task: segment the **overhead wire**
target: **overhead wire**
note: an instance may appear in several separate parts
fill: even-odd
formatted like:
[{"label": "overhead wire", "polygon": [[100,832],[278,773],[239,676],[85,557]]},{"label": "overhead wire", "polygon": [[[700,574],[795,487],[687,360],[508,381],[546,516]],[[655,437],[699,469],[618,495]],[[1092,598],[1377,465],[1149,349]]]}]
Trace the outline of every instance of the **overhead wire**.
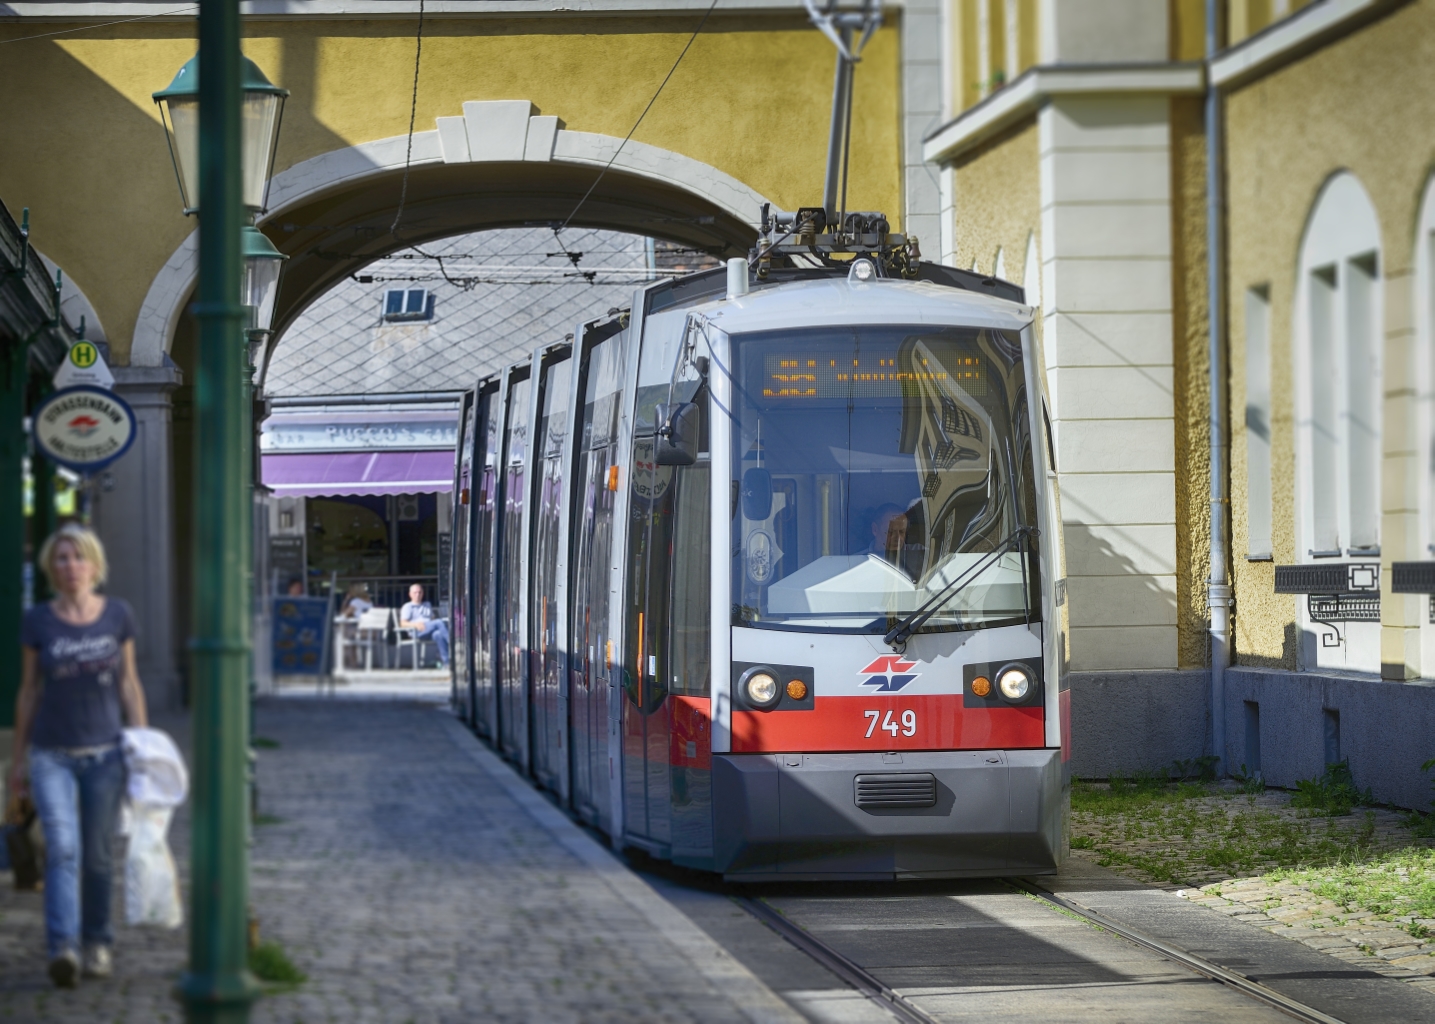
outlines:
[{"label": "overhead wire", "polygon": [[394,220],[390,228],[390,235],[397,239],[399,227],[405,210],[411,163],[418,91],[420,75],[423,32],[425,13],[425,0],[419,0],[419,11],[416,38],[416,50],[412,88],[410,119],[407,136],[406,155],[399,203]]},{"label": "overhead wire", "polygon": [[198,11],[198,5],[189,5],[182,8],[91,25],[84,25],[72,28],[50,32],[33,34],[9,39],[0,40],[0,45],[53,37],[106,28],[161,17],[181,15]]},{"label": "overhead wire", "polygon": [[[656,102],[706,24],[720,0],[713,0],[709,6],[667,74],[629,131],[590,186],[561,225],[553,228],[554,238],[562,245],[561,232],[567,229],[574,218],[591,196],[621,154],[623,150]],[[578,261],[574,260],[575,267]]]}]

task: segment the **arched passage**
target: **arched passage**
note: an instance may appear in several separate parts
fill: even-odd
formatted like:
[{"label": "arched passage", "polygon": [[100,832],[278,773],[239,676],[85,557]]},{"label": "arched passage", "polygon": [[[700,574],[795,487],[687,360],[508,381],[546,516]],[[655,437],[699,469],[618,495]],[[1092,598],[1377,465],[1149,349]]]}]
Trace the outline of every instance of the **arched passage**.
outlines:
[{"label": "arched passage", "polygon": [[[765,197],[724,172],[683,155],[637,142],[600,135],[562,130],[556,118],[528,117],[522,142],[510,137],[505,160],[473,159],[467,132],[459,146],[453,122],[473,122],[490,146],[504,143],[492,117],[507,103],[465,104],[465,118],[441,119],[441,130],[414,134],[411,156],[406,135],[326,153],[281,172],[272,182],[269,214],[259,226],[289,256],[275,314],[276,338],[308,306],[339,281],[384,255],[441,238],[485,229],[563,223],[588,193],[571,224],[655,236],[718,255],[745,254],[754,240]],[[194,290],[198,268],[196,231],[176,250],[151,285],[137,321],[130,365],[159,367],[169,353],[187,379],[173,394],[172,469],[174,578],[173,637],[188,636],[193,390],[194,319],[182,315]],[[403,213],[397,234],[391,231],[403,196]],[[186,652],[176,649],[175,664],[186,665]]]},{"label": "arched passage", "polygon": [[[278,248],[289,255],[274,322],[279,331],[335,282],[380,256],[437,238],[489,228],[564,223],[653,235],[722,255],[745,253],[754,238],[765,197],[728,174],[679,153],[608,136],[563,130],[557,118],[532,116],[506,122],[499,118],[515,101],[464,104],[465,117],[439,120],[465,123],[413,135],[392,137],[311,158],[275,176],[271,190],[271,211],[260,226]],[[138,317],[131,356],[132,365],[160,365],[173,343],[197,275],[197,233],[193,233],[174,253],[152,283]],[[469,144],[480,128],[488,150],[506,159],[475,159]],[[402,197],[403,213],[396,235],[392,230]],[[512,137],[506,141],[501,133],[506,123]]]}]

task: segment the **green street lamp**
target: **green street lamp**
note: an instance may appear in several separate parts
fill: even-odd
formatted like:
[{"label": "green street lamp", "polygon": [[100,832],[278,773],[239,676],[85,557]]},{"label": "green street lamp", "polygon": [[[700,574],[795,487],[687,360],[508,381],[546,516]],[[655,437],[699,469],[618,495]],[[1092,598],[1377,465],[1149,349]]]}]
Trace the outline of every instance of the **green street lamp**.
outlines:
[{"label": "green street lamp", "polygon": [[186,215],[202,212],[199,236],[199,275],[193,312],[198,326],[195,366],[193,563],[191,698],[193,721],[192,905],[189,964],[175,991],[191,1024],[244,1024],[260,989],[248,969],[248,775],[251,657],[251,467],[247,452],[252,435],[245,339],[266,335],[271,329],[283,257],[252,223],[264,211],[286,91],[273,85],[242,53],[239,0],[200,0],[199,55],[186,64],[166,89],[155,93]]},{"label": "green street lamp", "polygon": [[[267,197],[284,105],[289,90],[273,85],[253,61],[241,57],[242,65],[242,156],[242,203],[252,216],[267,210]],[[199,206],[199,59],[197,55],[183,66],[166,89],[153,93],[153,99],[159,107],[186,214],[198,213]]]},{"label": "green street lamp", "polygon": [[251,315],[247,330],[252,339],[254,335],[266,336],[271,333],[278,289],[283,266],[289,257],[280,252],[264,234],[253,226],[246,226],[242,233],[244,268],[242,302],[251,309]]}]

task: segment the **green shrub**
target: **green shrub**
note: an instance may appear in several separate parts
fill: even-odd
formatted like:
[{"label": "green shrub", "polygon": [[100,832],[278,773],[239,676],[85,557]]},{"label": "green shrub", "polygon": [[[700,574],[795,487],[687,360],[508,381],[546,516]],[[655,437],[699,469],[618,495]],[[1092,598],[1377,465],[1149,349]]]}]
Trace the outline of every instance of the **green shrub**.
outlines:
[{"label": "green shrub", "polygon": [[1248,795],[1257,795],[1264,792],[1266,788],[1266,783],[1259,772],[1250,772],[1244,762],[1238,771],[1232,773],[1232,777],[1240,784],[1242,792]]},{"label": "green shrub", "polygon": [[1188,781],[1211,782],[1216,781],[1215,768],[1219,761],[1215,755],[1207,755],[1193,759],[1173,761],[1167,775],[1175,777],[1177,781],[1183,782]]},{"label": "green shrub", "polygon": [[1363,793],[1355,785],[1347,760],[1328,764],[1320,778],[1303,780],[1296,782],[1296,793],[1291,797],[1290,806],[1332,816],[1342,816],[1350,814],[1353,806],[1374,804],[1373,794],[1368,787]]},{"label": "green shrub", "polygon": [[302,984],[307,980],[307,975],[296,967],[278,943],[274,942],[263,942],[250,951],[249,962],[250,970],[260,981],[273,985],[292,987]]}]

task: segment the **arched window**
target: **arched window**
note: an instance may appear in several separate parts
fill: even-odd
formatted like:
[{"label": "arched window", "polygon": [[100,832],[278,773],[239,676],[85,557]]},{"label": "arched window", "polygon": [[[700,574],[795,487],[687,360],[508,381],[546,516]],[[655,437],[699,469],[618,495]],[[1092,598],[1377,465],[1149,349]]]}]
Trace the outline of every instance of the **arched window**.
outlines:
[{"label": "arched window", "polygon": [[[1378,559],[1380,551],[1381,393],[1382,338],[1380,233],[1375,208],[1356,177],[1341,171],[1326,182],[1309,217],[1300,251],[1294,314],[1294,347],[1297,479],[1297,561]],[[1379,672],[1379,622],[1346,617],[1344,612],[1331,612],[1337,627],[1327,626],[1321,618],[1308,621],[1311,632],[1320,636],[1318,655],[1304,657],[1305,668],[1334,667]]]},{"label": "arched window", "polygon": [[1326,557],[1355,557],[1379,555],[1379,520],[1381,331],[1379,233],[1375,210],[1356,177],[1342,172],[1326,183],[1309,220],[1302,246],[1297,282],[1296,347],[1298,453],[1301,466],[1301,561]]}]

